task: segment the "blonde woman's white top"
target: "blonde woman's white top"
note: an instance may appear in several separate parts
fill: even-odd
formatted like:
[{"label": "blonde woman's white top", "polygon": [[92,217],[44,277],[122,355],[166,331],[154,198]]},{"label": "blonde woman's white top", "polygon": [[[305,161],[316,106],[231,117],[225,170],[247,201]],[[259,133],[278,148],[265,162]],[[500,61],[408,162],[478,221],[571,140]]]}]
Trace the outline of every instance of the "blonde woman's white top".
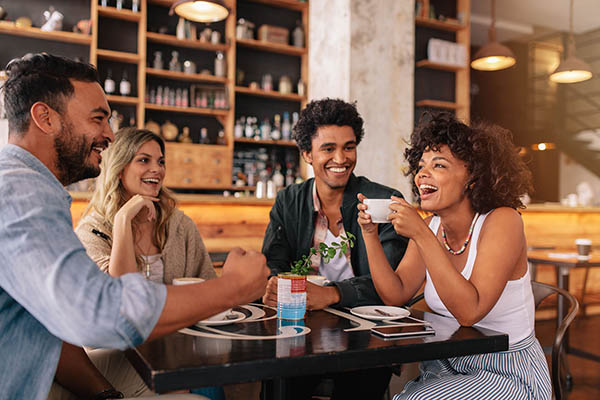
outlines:
[{"label": "blonde woman's white top", "polygon": [[[473,326],[486,328],[509,334],[509,344],[515,343],[529,336],[534,330],[535,305],[531,285],[529,272],[527,271],[520,279],[508,281],[498,301],[486,316]],[[470,279],[477,255],[477,247],[480,232],[485,220],[489,213],[480,215],[475,224],[468,255],[467,261],[461,273],[466,280]],[[439,297],[432,280],[427,270],[426,275],[426,283],[424,292],[426,303],[435,312],[449,317],[453,317]],[[429,227],[436,235],[439,228],[440,220],[439,216],[434,216],[430,222]]]}]

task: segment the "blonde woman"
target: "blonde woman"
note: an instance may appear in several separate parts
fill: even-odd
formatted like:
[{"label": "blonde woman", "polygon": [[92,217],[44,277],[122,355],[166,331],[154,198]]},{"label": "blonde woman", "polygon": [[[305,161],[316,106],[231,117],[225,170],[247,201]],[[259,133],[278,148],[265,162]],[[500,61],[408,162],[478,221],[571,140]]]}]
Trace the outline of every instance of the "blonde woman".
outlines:
[{"label": "blonde woman", "polygon": [[194,222],[176,207],[175,200],[163,185],[165,174],[164,142],[161,137],[147,130],[128,128],[116,132],[114,143],[103,154],[101,173],[97,180],[96,189],[88,207],[75,231],[86,248],[88,254],[104,272],[114,276],[135,272],[142,273],[149,280],[169,284],[177,277],[199,277],[210,280],[216,276],[212,263]]}]

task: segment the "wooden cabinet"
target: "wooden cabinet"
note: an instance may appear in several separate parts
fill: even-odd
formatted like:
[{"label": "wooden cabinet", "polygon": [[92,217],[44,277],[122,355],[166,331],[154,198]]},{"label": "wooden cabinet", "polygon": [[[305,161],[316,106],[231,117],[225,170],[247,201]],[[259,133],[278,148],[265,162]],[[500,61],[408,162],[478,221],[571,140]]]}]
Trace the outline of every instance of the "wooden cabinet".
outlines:
[{"label": "wooden cabinet", "polygon": [[[415,123],[417,123],[422,112],[426,110],[451,110],[463,121],[468,122],[470,118],[470,98],[469,94],[470,86],[469,73],[470,57],[469,53],[470,45],[470,0],[416,0],[415,31]],[[428,59],[428,45],[430,39],[438,39],[457,43],[463,45],[465,50],[465,56],[464,65],[435,61]]]},{"label": "wooden cabinet", "polygon": [[[3,66],[11,59],[29,52],[47,52],[84,60],[96,65],[103,83],[109,71],[116,85],[116,93],[107,96],[111,107],[124,117],[120,126],[133,124],[141,128],[151,120],[161,125],[167,121],[174,123],[180,132],[187,126],[195,143],[199,142],[201,129],[206,127],[210,139],[214,144],[221,129],[225,134],[225,145],[169,143],[166,152],[168,163],[166,184],[174,189],[199,190],[214,190],[235,189],[231,177],[245,172],[242,164],[235,154],[268,153],[269,160],[265,168],[274,168],[276,163],[296,169],[299,163],[299,155],[293,141],[233,137],[235,121],[242,116],[254,116],[260,121],[278,114],[299,112],[307,100],[306,92],[297,94],[296,83],[301,79],[308,88],[308,44],[303,47],[259,41],[254,38],[236,38],[236,25],[238,18],[250,19],[258,27],[264,24],[282,26],[292,31],[299,20],[304,26],[306,44],[308,36],[308,2],[296,0],[225,0],[231,12],[226,20],[210,24],[192,23],[197,33],[206,27],[219,32],[220,40],[216,43],[190,39],[178,39],[175,34],[179,17],[167,15],[173,0],[140,0],[138,12],[131,11],[131,1],[124,1],[123,9],[117,9],[115,0],[110,0],[103,7],[100,0],[57,0],[52,4],[65,15],[63,29],[69,30],[81,19],[91,19],[92,29],[89,35],[64,31],[43,33],[38,27],[18,28],[11,22],[0,21],[0,62]],[[191,93],[192,87],[198,91],[223,93],[225,105],[212,102],[195,104],[189,99],[188,106],[157,103],[149,94],[160,86]],[[40,27],[41,13],[49,7],[44,0],[32,0],[25,2],[10,2],[4,6],[11,21],[20,16],[28,16]],[[168,67],[172,51],[178,51],[180,64],[187,60],[196,63],[196,73],[170,71]],[[217,52],[223,52],[226,62],[226,76],[214,76],[214,62]],[[292,93],[279,93],[276,83],[283,74],[289,76],[293,85]],[[256,88],[253,82],[260,84],[263,74],[272,74],[275,91]],[[131,84],[131,92],[125,96],[119,94],[119,83],[124,73]],[[162,52],[163,69],[153,68],[154,52]]]}]

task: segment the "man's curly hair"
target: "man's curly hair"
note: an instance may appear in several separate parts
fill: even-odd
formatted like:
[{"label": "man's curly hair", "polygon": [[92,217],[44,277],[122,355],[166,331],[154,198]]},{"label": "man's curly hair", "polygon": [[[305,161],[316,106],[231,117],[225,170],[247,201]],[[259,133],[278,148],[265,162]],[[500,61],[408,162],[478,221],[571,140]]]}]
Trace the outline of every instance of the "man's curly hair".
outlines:
[{"label": "man's curly hair", "polygon": [[453,114],[446,112],[437,114],[425,113],[411,136],[410,147],[405,150],[405,157],[409,164],[409,171],[405,174],[413,177],[413,192],[420,201],[418,189],[414,181],[423,152],[431,150],[438,151],[441,145],[447,145],[454,156],[466,163],[469,175],[465,190],[475,212],[486,213],[493,209],[504,206],[514,208],[525,208],[520,198],[525,193],[532,193],[532,176],[513,143],[510,131],[496,125],[482,122],[476,123],[469,127],[456,119]]},{"label": "man's curly hair", "polygon": [[319,100],[311,101],[301,112],[299,119],[293,129],[293,139],[295,139],[301,152],[310,152],[312,148],[312,139],[317,133],[318,128],[328,125],[345,126],[349,126],[353,129],[356,139],[356,143],[359,144],[364,134],[363,121],[356,108],[356,103],[349,103],[339,99],[334,99],[326,98]]}]

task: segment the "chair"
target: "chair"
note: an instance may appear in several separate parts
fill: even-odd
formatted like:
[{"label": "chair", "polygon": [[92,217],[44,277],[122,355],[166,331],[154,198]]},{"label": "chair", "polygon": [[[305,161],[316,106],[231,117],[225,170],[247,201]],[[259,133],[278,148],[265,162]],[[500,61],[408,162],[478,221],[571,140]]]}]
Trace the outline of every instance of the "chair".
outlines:
[{"label": "chair", "polygon": [[561,371],[560,366],[564,365],[568,368],[565,363],[563,347],[563,340],[566,332],[578,312],[579,305],[575,297],[568,292],[557,287],[543,283],[531,281],[536,309],[542,301],[549,296],[555,294],[563,297],[563,301],[569,302],[569,310],[556,330],[554,341],[552,347],[552,358],[551,375],[554,394],[556,400],[562,400],[564,392],[562,386]]}]

